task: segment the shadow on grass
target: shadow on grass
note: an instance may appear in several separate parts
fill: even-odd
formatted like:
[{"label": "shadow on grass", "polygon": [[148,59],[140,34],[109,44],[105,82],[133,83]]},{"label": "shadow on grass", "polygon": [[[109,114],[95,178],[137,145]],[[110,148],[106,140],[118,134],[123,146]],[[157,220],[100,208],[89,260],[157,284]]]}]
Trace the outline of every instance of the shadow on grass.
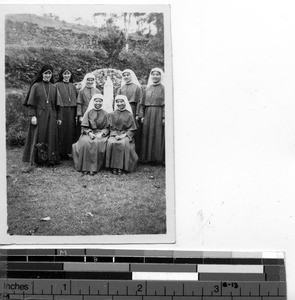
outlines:
[{"label": "shadow on grass", "polygon": [[[7,197],[8,233],[15,235],[43,235],[47,236],[74,235],[99,235],[166,234],[166,228],[165,168],[161,166],[139,165],[136,172],[119,176],[111,174],[107,169],[93,176],[83,175],[75,170],[72,161],[62,161],[60,165],[54,168],[38,167],[30,167],[28,163],[22,163],[22,148],[7,149]],[[50,221],[44,221],[40,219],[50,217]]]}]

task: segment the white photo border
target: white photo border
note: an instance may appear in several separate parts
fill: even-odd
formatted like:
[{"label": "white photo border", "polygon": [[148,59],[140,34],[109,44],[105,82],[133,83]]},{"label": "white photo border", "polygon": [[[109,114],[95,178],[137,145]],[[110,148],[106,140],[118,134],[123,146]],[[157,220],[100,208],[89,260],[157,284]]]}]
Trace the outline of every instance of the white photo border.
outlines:
[{"label": "white photo border", "polygon": [[0,67],[0,86],[2,94],[2,100],[0,103],[1,128],[0,135],[0,147],[2,155],[0,162],[0,182],[2,191],[2,195],[0,203],[0,245],[7,245],[13,244],[17,245],[26,244],[46,245],[50,244],[54,245],[67,244],[148,244],[156,243],[158,244],[171,243],[175,243],[175,222],[176,218],[175,211],[175,184],[174,139],[174,121],[173,98],[172,55],[171,20],[171,10],[170,5],[114,5],[92,4],[70,4],[73,5],[80,5],[82,10],[85,5],[95,7],[96,11],[107,12],[150,12],[163,13],[164,17],[164,47],[165,83],[165,146],[166,165],[165,169],[166,173],[166,234],[132,235],[72,236],[39,236],[9,235],[7,232],[8,227],[7,222],[7,195],[6,172],[6,146],[5,113],[5,14],[29,13],[32,6],[57,6],[69,8],[69,4],[1,4],[0,21],[0,38],[1,42],[0,51],[0,56],[1,60]]}]

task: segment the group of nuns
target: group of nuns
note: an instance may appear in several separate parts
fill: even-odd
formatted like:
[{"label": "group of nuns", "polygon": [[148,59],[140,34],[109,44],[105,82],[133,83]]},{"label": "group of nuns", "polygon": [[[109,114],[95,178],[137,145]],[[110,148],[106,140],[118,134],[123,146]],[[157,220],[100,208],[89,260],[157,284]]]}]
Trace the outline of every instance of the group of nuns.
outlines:
[{"label": "group of nuns", "polygon": [[[28,109],[28,114],[30,118],[29,128],[23,155],[23,161],[38,165],[53,166],[59,164],[62,159],[73,159],[75,170],[92,176],[104,168],[110,169],[114,175],[120,175],[126,172],[135,172],[138,161],[143,163],[164,164],[165,160],[165,114],[164,71],[159,68],[153,68],[150,72],[147,86],[143,88],[132,70],[127,69],[122,72],[122,79],[121,86],[117,91],[114,101],[111,105],[105,101],[104,96],[96,86],[95,74],[91,73],[86,74],[79,91],[74,84],[71,69],[65,68],[60,71],[58,81],[54,84],[53,77],[53,68],[49,65],[44,65],[31,85],[23,103]],[[137,129],[141,129],[141,134],[138,134]]]}]

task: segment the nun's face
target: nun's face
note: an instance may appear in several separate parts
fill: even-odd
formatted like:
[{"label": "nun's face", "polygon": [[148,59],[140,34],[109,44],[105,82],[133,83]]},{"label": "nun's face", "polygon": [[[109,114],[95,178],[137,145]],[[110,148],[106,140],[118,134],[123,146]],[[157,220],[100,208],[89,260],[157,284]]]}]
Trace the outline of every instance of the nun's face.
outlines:
[{"label": "nun's face", "polygon": [[94,101],[94,108],[97,110],[101,109],[103,103],[103,99],[99,98],[95,98]]},{"label": "nun's face", "polygon": [[122,99],[117,99],[116,102],[117,106],[119,110],[124,110],[126,106],[125,101]]},{"label": "nun's face", "polygon": [[90,77],[91,78],[87,78],[86,81],[86,86],[90,88],[94,86],[94,78]]},{"label": "nun's face", "polygon": [[157,71],[153,71],[151,74],[152,82],[155,83],[159,83],[161,79],[161,73]]},{"label": "nun's face", "polygon": [[126,83],[127,83],[131,82],[131,78],[132,80],[131,75],[129,72],[124,72],[123,74],[123,78]]},{"label": "nun's face", "polygon": [[52,76],[52,74],[51,70],[49,70],[45,71],[43,74],[42,72],[43,77],[43,81],[49,82]]},{"label": "nun's face", "polygon": [[63,74],[63,79],[65,82],[69,82],[71,76],[71,72],[67,70],[64,72],[63,72],[62,76]]}]

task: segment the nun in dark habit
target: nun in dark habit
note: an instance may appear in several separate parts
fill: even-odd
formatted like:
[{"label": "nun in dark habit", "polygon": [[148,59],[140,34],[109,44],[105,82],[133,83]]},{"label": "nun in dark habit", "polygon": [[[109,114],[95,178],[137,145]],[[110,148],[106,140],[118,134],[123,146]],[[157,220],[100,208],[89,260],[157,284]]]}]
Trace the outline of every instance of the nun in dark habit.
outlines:
[{"label": "nun in dark habit", "polygon": [[58,90],[53,81],[53,67],[44,64],[30,88],[28,93],[23,103],[28,109],[28,113],[30,120],[29,129],[25,145],[23,157],[23,161],[33,164],[50,166],[58,164],[60,163],[58,144],[58,126],[62,124],[61,107],[62,103],[58,94]]},{"label": "nun in dark habit", "polygon": [[76,142],[77,138],[77,126],[76,122],[77,102],[77,90],[73,83],[73,79],[72,72],[67,68],[63,68],[59,74],[59,78],[56,84],[59,94],[61,98],[62,108],[62,118],[63,122],[59,127],[59,153],[61,159],[68,159],[72,151],[72,144]]}]

